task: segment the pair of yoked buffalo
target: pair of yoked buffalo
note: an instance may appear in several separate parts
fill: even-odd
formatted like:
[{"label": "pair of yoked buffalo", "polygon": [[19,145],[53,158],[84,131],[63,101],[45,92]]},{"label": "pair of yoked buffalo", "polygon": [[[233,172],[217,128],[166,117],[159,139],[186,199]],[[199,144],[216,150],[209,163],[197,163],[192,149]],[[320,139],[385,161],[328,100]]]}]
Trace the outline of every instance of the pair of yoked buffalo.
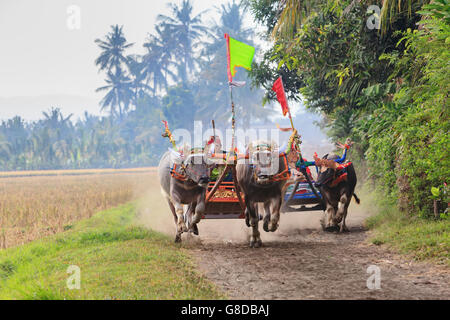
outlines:
[{"label": "pair of yoked buffalo", "polygon": [[[247,149],[246,156],[238,160],[236,167],[236,180],[245,196],[245,218],[247,226],[251,228],[250,247],[260,247],[262,243],[258,226],[260,218],[258,211],[258,203],[262,203],[264,208],[263,223],[263,229],[267,232],[275,232],[279,226],[280,210],[284,196],[285,187],[289,173],[289,166],[284,152],[278,152],[276,144],[262,141],[250,143]],[[181,242],[181,233],[190,231],[198,235],[197,225],[205,213],[205,197],[210,177],[211,171],[216,165],[210,158],[203,153],[185,154],[185,155],[172,151],[167,151],[162,157],[159,164],[158,173],[162,194],[166,199],[173,215],[176,227],[175,242]],[[327,230],[340,227],[340,231],[347,231],[345,220],[350,201],[353,195],[359,201],[354,192],[356,181],[356,175],[352,164],[346,166],[347,179],[342,181],[335,185],[330,184],[335,176],[337,169],[326,161],[318,163],[320,169],[317,182],[326,205],[322,222],[322,227]],[[183,205],[189,205],[186,214],[183,209]],[[337,156],[331,156],[328,161],[337,159]]]}]

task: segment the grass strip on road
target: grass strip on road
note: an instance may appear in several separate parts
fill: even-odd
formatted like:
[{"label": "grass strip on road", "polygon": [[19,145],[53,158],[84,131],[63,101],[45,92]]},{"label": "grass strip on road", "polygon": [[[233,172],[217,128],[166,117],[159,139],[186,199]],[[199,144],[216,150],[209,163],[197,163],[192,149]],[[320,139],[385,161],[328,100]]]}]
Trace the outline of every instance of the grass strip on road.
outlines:
[{"label": "grass strip on road", "polygon": [[[0,251],[0,299],[215,299],[223,297],[210,282],[197,272],[195,265],[187,253],[164,234],[145,229],[135,224],[136,208],[134,202],[96,214],[91,218],[79,222],[69,231],[21,246]],[[66,272],[71,265],[79,266],[81,274],[81,288],[69,290],[67,286],[67,280],[71,275]]]}]

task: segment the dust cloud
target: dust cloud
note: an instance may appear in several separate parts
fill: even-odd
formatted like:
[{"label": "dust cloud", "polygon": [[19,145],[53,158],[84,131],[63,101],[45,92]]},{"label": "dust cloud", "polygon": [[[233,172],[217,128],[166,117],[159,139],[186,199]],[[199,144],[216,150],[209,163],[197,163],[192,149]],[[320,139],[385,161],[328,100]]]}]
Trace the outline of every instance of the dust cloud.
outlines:
[{"label": "dust cloud", "polygon": [[172,214],[165,199],[163,197],[160,190],[157,173],[155,172],[149,181],[146,192],[138,197],[140,199],[137,206],[138,211],[137,222],[147,228],[171,235],[175,233],[175,226]]}]

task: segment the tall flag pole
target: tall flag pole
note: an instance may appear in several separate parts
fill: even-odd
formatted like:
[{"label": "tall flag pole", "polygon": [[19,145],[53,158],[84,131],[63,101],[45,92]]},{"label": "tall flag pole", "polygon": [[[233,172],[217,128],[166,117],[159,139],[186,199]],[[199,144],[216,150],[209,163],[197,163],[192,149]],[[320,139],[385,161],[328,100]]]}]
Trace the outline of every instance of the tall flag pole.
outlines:
[{"label": "tall flag pole", "polygon": [[[311,189],[316,197],[321,201],[324,208],[325,208],[322,198],[318,194],[313,185],[309,176],[308,170],[307,166],[314,165],[314,162],[308,162],[303,159],[300,148],[301,141],[300,136],[294,126],[289,106],[288,105],[286,96],[281,75],[273,84],[272,90],[276,92],[277,99],[281,105],[283,114],[284,117],[287,113],[290,120],[292,133],[289,139],[287,148],[286,149],[286,154],[288,154],[292,151],[296,152],[298,157],[295,164],[295,168],[300,168],[300,171],[306,179]],[[294,186],[286,202],[287,203],[292,200],[293,197],[296,192],[299,185],[299,181],[297,181]]]},{"label": "tall flag pole", "polygon": [[282,108],[283,116],[287,115],[285,114],[287,113],[289,117],[291,124],[292,130],[296,129],[294,127],[292,118],[289,106],[287,100],[283,84],[282,77],[280,76],[274,83],[272,89],[276,94],[278,102],[279,101]]},{"label": "tall flag pole", "polygon": [[226,40],[227,48],[227,73],[229,85],[231,105],[232,117],[232,137],[231,150],[230,155],[232,155],[234,159],[234,162],[236,162],[235,141],[235,108],[233,99],[232,88],[233,86],[240,87],[246,84],[243,82],[233,81],[233,77],[236,73],[236,67],[242,67],[248,70],[251,70],[251,65],[255,51],[255,48],[242,42],[238,41],[231,37],[226,33],[224,36]]},{"label": "tall flag pole", "polygon": [[[272,89],[276,94],[278,100],[282,109],[283,115],[284,117],[287,113],[290,120],[291,126],[292,134],[289,140],[287,148],[286,153],[289,153],[292,149],[294,147],[301,157],[300,149],[299,145],[301,144],[300,136],[299,136],[297,131],[294,126],[292,116],[288,104],[281,75],[273,84]],[[283,131],[287,131],[287,127],[286,130],[280,129]]]}]

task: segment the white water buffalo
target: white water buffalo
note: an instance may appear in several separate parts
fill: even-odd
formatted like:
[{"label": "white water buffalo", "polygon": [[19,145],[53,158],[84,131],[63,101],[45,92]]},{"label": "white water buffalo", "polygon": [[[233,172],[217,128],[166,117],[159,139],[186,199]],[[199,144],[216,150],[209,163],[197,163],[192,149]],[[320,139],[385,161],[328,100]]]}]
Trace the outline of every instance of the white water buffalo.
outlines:
[{"label": "white water buffalo", "polygon": [[[205,195],[209,180],[211,167],[202,153],[192,154],[183,157],[179,154],[172,152],[166,152],[161,158],[158,169],[158,175],[161,187],[161,192],[166,199],[172,212],[176,226],[176,231],[175,242],[180,242],[182,233],[188,231],[188,228],[196,234],[198,234],[197,224],[200,220],[205,211]],[[183,204],[189,205],[185,218],[189,220],[187,227],[183,211]]]},{"label": "white water buffalo", "polygon": [[260,202],[264,203],[265,214],[263,221],[263,229],[267,232],[273,232],[277,230],[279,223],[280,213],[280,209],[282,201],[282,190],[289,176],[289,170],[285,153],[279,154],[275,144],[262,141],[258,141],[250,144],[247,151],[248,155],[245,160],[239,160],[236,168],[237,176],[237,181],[245,196],[245,203],[246,207],[245,211],[246,223],[248,227],[252,226],[252,233],[250,239],[250,247],[260,247],[262,244],[258,228],[259,218],[257,203]]},{"label": "white water buffalo", "polygon": [[[316,184],[319,188],[326,205],[326,210],[321,220],[322,229],[329,231],[337,229],[341,232],[348,231],[345,222],[348,208],[352,198],[355,197],[356,203],[360,203],[359,199],[354,192],[357,181],[356,173],[353,166],[350,161],[340,166],[335,160],[340,158],[336,155],[326,155],[321,159],[315,158],[316,165],[320,168]],[[338,223],[341,223],[340,228]]]}]

